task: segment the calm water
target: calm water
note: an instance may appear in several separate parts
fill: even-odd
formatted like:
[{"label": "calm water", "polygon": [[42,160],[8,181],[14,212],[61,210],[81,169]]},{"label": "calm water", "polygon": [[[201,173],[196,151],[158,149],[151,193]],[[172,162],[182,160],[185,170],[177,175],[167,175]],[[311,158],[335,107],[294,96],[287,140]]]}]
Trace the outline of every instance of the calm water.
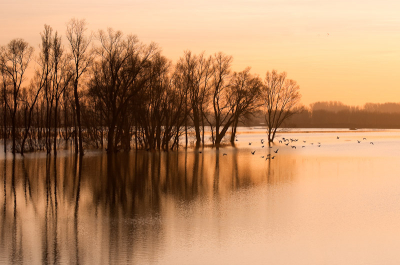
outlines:
[{"label": "calm water", "polygon": [[[134,152],[109,156],[99,152],[88,152],[81,161],[67,152],[59,154],[56,159],[38,153],[16,158],[9,157],[0,159],[0,264],[225,264],[400,264],[400,131],[359,131],[287,132],[279,134],[274,148],[262,147],[263,130],[254,128],[238,135],[238,148],[206,149],[201,153],[193,150],[167,153]],[[292,143],[297,149],[277,143],[283,137],[300,139]],[[264,160],[268,153],[276,157],[272,160]]]}]

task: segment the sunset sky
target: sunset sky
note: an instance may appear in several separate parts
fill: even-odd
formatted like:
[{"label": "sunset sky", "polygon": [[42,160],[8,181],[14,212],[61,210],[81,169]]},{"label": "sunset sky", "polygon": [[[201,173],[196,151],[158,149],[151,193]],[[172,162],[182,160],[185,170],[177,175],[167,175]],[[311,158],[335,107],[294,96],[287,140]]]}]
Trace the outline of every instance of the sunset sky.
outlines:
[{"label": "sunset sky", "polygon": [[14,38],[23,38],[38,50],[41,32],[46,23],[65,36],[66,24],[71,18],[86,19],[89,30],[94,32],[110,27],[128,34],[136,34],[143,43],[157,42],[163,50],[163,54],[175,62],[187,49],[195,53],[203,51],[210,55],[220,51],[233,56],[233,70],[240,71],[248,66],[252,67],[252,72],[264,78],[265,73],[273,69],[287,72],[289,78],[296,80],[300,86],[303,104],[307,105],[316,101],[341,101],[346,104],[355,105],[362,105],[367,102],[400,102],[400,0],[358,0],[354,1],[344,0],[327,1],[321,0],[233,0],[229,1],[217,0],[194,1],[182,0],[163,1],[159,0],[116,0],[112,1],[98,0],[77,0],[37,1],[19,0],[7,1],[3,0],[0,6],[0,45],[4,45]]}]

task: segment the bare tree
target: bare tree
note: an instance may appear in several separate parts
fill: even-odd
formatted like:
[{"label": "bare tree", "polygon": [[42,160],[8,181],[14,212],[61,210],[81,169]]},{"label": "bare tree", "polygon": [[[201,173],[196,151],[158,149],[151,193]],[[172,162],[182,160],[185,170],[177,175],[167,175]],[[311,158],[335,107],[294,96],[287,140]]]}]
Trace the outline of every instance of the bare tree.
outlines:
[{"label": "bare tree", "polygon": [[211,93],[212,103],[212,119],[207,118],[209,125],[212,126],[212,137],[213,143],[216,148],[219,148],[221,142],[234,119],[233,118],[234,106],[230,102],[230,96],[228,92],[230,84],[231,73],[230,69],[232,61],[232,57],[223,54],[221,52],[213,56],[212,67]]},{"label": "bare tree", "polygon": [[24,108],[24,133],[23,133],[21,145],[20,150],[21,155],[24,155],[25,148],[25,144],[30,132],[30,128],[32,123],[32,115],[35,105],[37,102],[40,92],[43,87],[39,85],[39,86],[33,81],[29,87],[29,88],[25,90],[23,94],[24,96],[22,97]]},{"label": "bare tree", "polygon": [[[176,85],[178,85],[180,90],[184,92],[185,98],[184,102],[185,130],[185,146],[187,149],[188,143],[188,117],[189,112],[190,98],[189,94],[192,89],[193,91],[195,75],[195,70],[197,63],[196,56],[192,55],[191,51],[185,51],[184,57],[180,59],[176,65],[175,80],[180,80],[180,83],[175,82]],[[196,139],[197,137],[197,126],[196,128]],[[192,111],[196,112],[196,108]],[[197,142],[196,145],[197,147]]]},{"label": "bare tree", "polygon": [[230,101],[234,108],[233,115],[233,121],[231,127],[231,143],[233,146],[235,142],[236,130],[241,117],[249,116],[254,111],[261,106],[259,98],[260,98],[262,83],[261,79],[257,76],[250,75],[250,66],[243,71],[238,73],[236,71],[233,75],[229,89]]},{"label": "bare tree", "polygon": [[[88,50],[91,41],[91,37],[85,36],[85,33],[87,29],[85,20],[72,19],[67,25],[67,38],[69,42],[73,59],[74,67],[74,93],[76,112],[76,117],[78,128],[79,147],[79,151],[80,155],[84,155],[83,148],[83,143],[81,123],[81,118],[80,103],[79,99],[78,90],[79,82],[81,77],[87,70],[90,64],[91,64],[92,58]],[[78,151],[78,146],[75,141],[75,147],[77,153]],[[75,135],[77,130],[75,128]]]},{"label": "bare tree", "polygon": [[262,99],[264,103],[265,113],[265,119],[267,126],[268,141],[269,143],[273,142],[277,129],[281,126],[284,121],[293,115],[301,111],[300,100],[301,96],[299,92],[300,89],[296,82],[296,81],[286,78],[287,74],[284,72],[279,74],[275,69],[271,72],[267,72],[262,90]]},{"label": "bare tree", "polygon": [[33,53],[34,49],[28,43],[21,39],[14,39],[6,46],[1,48],[1,56],[0,61],[2,72],[4,71],[6,78],[9,79],[12,86],[12,98],[11,102],[7,101],[6,105],[10,112],[11,119],[12,123],[12,151],[15,155],[16,151],[16,117],[21,89],[22,84],[25,78],[25,74]]},{"label": "bare tree", "polygon": [[[2,96],[3,116],[3,137],[4,153],[6,153],[7,149],[7,89],[9,81],[8,82],[8,77],[6,73],[4,65],[6,64],[4,62],[0,62],[0,70],[2,81]],[[1,46],[0,51],[0,60],[4,60],[5,59],[2,55],[2,53],[6,51]]]},{"label": "bare tree", "polygon": [[59,119],[58,120],[59,113],[58,109],[61,95],[63,95],[65,91],[70,85],[73,78],[73,73],[72,66],[69,61],[67,57],[64,53],[64,50],[61,45],[61,37],[58,36],[56,32],[53,38],[52,51],[53,49],[52,59],[53,63],[52,84],[52,91],[53,97],[55,101],[54,110],[54,120],[53,133],[54,137],[53,142],[53,151],[56,156],[57,152],[57,138],[58,134],[57,131],[58,127]]},{"label": "bare tree", "polygon": [[204,105],[209,95],[211,83],[212,70],[211,65],[212,57],[206,58],[202,52],[200,55],[194,55],[189,51],[185,51],[184,56],[180,58],[176,66],[174,74],[176,80],[182,81],[178,85],[186,92],[185,106],[187,106],[187,113],[191,120],[192,120],[195,131],[196,139],[196,148],[199,148],[202,140],[200,130],[205,106]]},{"label": "bare tree", "polygon": [[[164,148],[168,145],[166,138],[169,138],[170,134],[165,132],[171,132],[171,118],[175,116],[173,111],[180,107],[184,117],[184,100],[180,106],[173,104],[177,102],[173,100],[172,88],[169,76],[170,61],[165,57],[158,53],[151,62],[151,67],[146,72],[148,83],[147,81],[144,88],[141,92],[139,105],[140,113],[137,117],[140,125],[143,129],[144,133],[144,141],[146,149],[152,150]],[[184,99],[187,97],[183,97],[180,99]]]},{"label": "bare tree", "polygon": [[102,114],[105,123],[108,128],[107,145],[107,152],[111,153],[115,151],[117,146],[116,135],[124,115],[130,103],[143,87],[150,75],[145,75],[143,71],[151,65],[151,58],[156,54],[158,49],[154,43],[148,46],[139,43],[136,36],[131,35],[124,37],[122,32],[110,29],[106,32],[100,30],[98,37],[101,45],[94,50],[98,58],[94,65],[91,79],[89,85],[89,94],[97,99],[97,103],[101,105]]}]

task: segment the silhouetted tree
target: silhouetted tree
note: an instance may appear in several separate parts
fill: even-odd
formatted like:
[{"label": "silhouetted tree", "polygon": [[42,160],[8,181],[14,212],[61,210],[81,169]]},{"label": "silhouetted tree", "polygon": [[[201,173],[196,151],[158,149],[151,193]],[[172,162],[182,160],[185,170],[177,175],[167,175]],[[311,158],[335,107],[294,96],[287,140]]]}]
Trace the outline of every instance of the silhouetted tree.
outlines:
[{"label": "silhouetted tree", "polygon": [[[9,84],[8,77],[4,66],[5,62],[1,61],[3,62],[0,62],[0,70],[2,81],[2,101],[3,121],[3,137],[4,143],[3,141],[4,149],[4,153],[6,153],[7,147],[7,88]],[[5,52],[4,48],[0,48],[0,53]],[[0,60],[4,60],[5,58],[0,54],[0,59]]]},{"label": "silhouetted tree", "polygon": [[[83,147],[83,143],[81,123],[81,116],[80,103],[78,91],[79,81],[81,77],[87,70],[90,64],[91,64],[92,58],[89,52],[88,48],[91,41],[90,37],[84,36],[87,29],[85,20],[72,19],[67,26],[67,38],[69,42],[73,59],[74,71],[74,94],[76,113],[76,119],[78,127],[79,128],[75,128],[75,137],[78,129],[79,150],[80,155],[84,155]],[[75,140],[75,149],[78,153],[78,145]]]},{"label": "silhouetted tree", "polygon": [[[140,110],[138,117],[140,126],[144,129],[144,138],[145,148],[153,150],[162,148],[162,143],[165,142],[164,137],[169,137],[169,134],[164,134],[169,128],[171,120],[167,119],[169,115],[173,116],[170,102],[171,98],[171,89],[172,89],[169,77],[169,69],[171,64],[168,59],[158,54],[152,59],[150,68],[146,70],[145,76],[148,81],[141,92],[140,97],[141,101]],[[172,104],[172,108],[176,108],[177,106]],[[184,107],[182,107],[182,112],[184,116]]]},{"label": "silhouetted tree", "polygon": [[181,82],[175,84],[183,89],[184,89],[187,95],[186,99],[187,113],[193,123],[196,139],[196,148],[199,148],[202,140],[200,132],[201,125],[203,125],[203,133],[204,131],[204,125],[203,118],[205,106],[210,93],[212,69],[211,66],[212,58],[210,57],[206,58],[202,52],[200,55],[194,55],[189,51],[185,51],[184,56],[180,58],[176,65],[175,71],[174,73],[175,79]]},{"label": "silhouetted tree", "polygon": [[25,41],[21,39],[14,39],[6,46],[1,48],[0,56],[1,56],[0,60],[2,72],[4,71],[5,75],[4,76],[9,80],[12,87],[11,92],[11,101],[6,100],[6,105],[10,113],[12,124],[12,151],[15,155],[16,151],[16,120],[20,94],[23,81],[24,81],[25,73],[31,59],[34,49]]},{"label": "silhouetted tree", "polygon": [[262,105],[260,103],[260,98],[262,83],[261,79],[257,76],[250,75],[250,66],[243,71],[238,73],[234,73],[229,87],[230,101],[233,106],[233,121],[231,127],[231,144],[234,145],[236,133],[236,131],[240,118],[250,114]]},{"label": "silhouetted tree", "polygon": [[30,133],[30,130],[32,122],[32,117],[33,111],[40,93],[42,86],[36,86],[36,84],[32,82],[28,89],[24,89],[23,97],[22,97],[24,113],[24,130],[21,143],[20,150],[21,155],[24,155],[25,150],[25,146],[26,140],[27,140]]},{"label": "silhouetted tree", "polygon": [[233,57],[222,54],[221,52],[214,55],[212,63],[211,98],[211,111],[212,115],[207,119],[212,131],[212,140],[215,147],[218,148],[227,131],[234,121],[234,114],[235,108],[234,104],[231,104],[231,100],[229,92],[231,77],[231,73],[230,69]]},{"label": "silhouetted tree", "polygon": [[267,126],[268,141],[269,143],[273,142],[277,130],[285,120],[301,110],[300,101],[301,96],[299,92],[300,89],[296,82],[296,81],[286,78],[286,73],[284,72],[279,74],[275,69],[271,72],[267,72],[262,90],[262,100],[264,101],[265,115],[265,119]]},{"label": "silhouetted tree", "polygon": [[241,118],[251,113],[261,105],[259,100],[262,84],[260,78],[250,74],[250,67],[241,72],[230,74],[230,66],[232,58],[221,53],[214,55],[213,59],[213,65],[211,85],[212,104],[210,104],[212,109],[211,114],[207,119],[212,131],[212,138],[214,145],[218,148],[230,127],[231,129],[231,137],[230,141],[233,146],[236,133],[236,129]]},{"label": "silhouetted tree", "polygon": [[121,120],[130,102],[136,96],[147,81],[144,74],[145,69],[151,65],[150,60],[157,52],[157,47],[153,44],[146,46],[139,43],[136,36],[131,35],[124,38],[122,32],[109,29],[107,32],[99,31],[98,39],[101,45],[95,49],[97,59],[94,65],[91,79],[89,85],[90,95],[98,99],[98,104],[101,104],[101,108],[104,121],[108,129],[107,144],[107,152],[114,152],[118,144],[116,140],[115,133],[117,129],[116,126],[121,125]]}]

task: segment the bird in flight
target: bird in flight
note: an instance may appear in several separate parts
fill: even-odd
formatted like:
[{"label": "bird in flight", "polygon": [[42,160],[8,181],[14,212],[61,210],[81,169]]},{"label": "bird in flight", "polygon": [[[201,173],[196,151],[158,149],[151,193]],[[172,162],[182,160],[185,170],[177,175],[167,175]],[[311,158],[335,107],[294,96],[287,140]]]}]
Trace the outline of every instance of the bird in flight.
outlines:
[{"label": "bird in flight", "polygon": [[255,150],[251,152],[252,155],[256,154],[255,153]]}]

